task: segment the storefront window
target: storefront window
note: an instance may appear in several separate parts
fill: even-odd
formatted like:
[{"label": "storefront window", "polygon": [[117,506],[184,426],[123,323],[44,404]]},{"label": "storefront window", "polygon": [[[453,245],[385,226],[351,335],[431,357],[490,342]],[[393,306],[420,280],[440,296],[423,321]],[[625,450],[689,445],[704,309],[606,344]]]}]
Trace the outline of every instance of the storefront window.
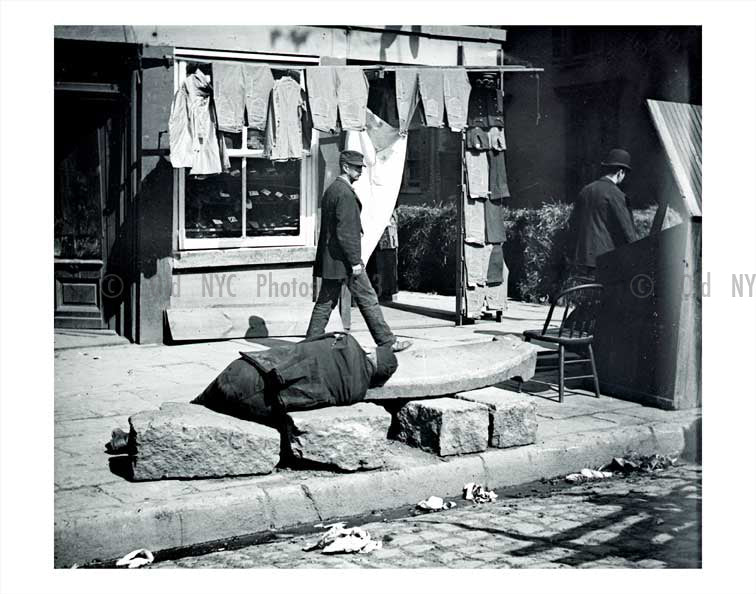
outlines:
[{"label": "storefront window", "polygon": [[231,159],[231,170],[227,173],[209,176],[187,176],[185,187],[185,229],[187,238],[242,238],[242,192],[241,159]]},{"label": "storefront window", "polygon": [[298,235],[300,227],[300,170],[298,162],[274,162],[261,159],[247,159],[246,222],[248,236],[291,235]]},{"label": "storefront window", "polygon": [[[225,144],[231,163],[230,171],[221,174],[204,176],[191,176],[186,169],[180,172],[179,197],[179,208],[182,221],[179,244],[179,249],[199,249],[254,246],[314,245],[315,201],[312,196],[316,172],[309,162],[311,146],[306,145],[304,158],[285,161],[274,161],[264,158],[265,133],[245,127],[237,134],[224,133]],[[198,67],[213,80],[213,61],[196,60],[178,60],[179,71],[178,84]],[[304,77],[289,66],[270,65],[275,80],[286,75],[303,82]]]}]

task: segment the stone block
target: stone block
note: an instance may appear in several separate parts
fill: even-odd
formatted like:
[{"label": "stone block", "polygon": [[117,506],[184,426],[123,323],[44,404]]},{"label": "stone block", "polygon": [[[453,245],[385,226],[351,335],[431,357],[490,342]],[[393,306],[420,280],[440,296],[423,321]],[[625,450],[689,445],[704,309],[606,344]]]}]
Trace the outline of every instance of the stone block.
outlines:
[{"label": "stone block", "polygon": [[488,441],[489,412],[485,405],[454,398],[446,398],[407,402],[397,413],[398,429],[397,437],[408,444],[444,456],[485,451]]},{"label": "stone block", "polygon": [[379,468],[384,465],[384,458],[388,444],[388,432],[392,416],[381,406],[368,403],[359,403],[354,405],[331,407],[307,411],[299,411],[287,413],[286,436],[291,453],[296,459],[335,466],[340,469],[348,471]]},{"label": "stone block", "polygon": [[414,399],[443,396],[494,385],[514,377],[521,377],[526,381],[534,375],[538,347],[513,336],[497,336],[495,340],[483,342],[425,349],[417,346],[397,354],[398,370],[383,386],[367,390],[366,401],[376,401],[399,398]]},{"label": "stone block", "polygon": [[536,416],[536,407],[532,399],[512,391],[491,387],[457,394],[457,398],[486,405],[489,411],[489,446],[496,448],[504,448],[535,443],[538,424]]},{"label": "stone block", "polygon": [[136,413],[129,418],[134,450],[131,459],[134,480],[154,480],[164,478],[186,478],[215,477],[270,473],[279,461],[280,453],[280,435],[277,430],[263,425],[214,412],[200,405],[170,402],[162,404],[160,409]]}]

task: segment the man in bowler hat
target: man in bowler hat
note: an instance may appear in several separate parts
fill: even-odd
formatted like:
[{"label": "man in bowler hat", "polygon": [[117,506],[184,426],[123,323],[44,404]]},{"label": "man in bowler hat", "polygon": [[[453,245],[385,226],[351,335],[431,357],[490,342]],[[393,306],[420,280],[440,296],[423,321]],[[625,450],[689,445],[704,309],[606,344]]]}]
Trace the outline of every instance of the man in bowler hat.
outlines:
[{"label": "man in bowler hat", "polygon": [[325,191],[321,206],[321,225],[314,270],[315,276],[322,278],[322,284],[312,312],[306,336],[310,338],[320,335],[324,332],[332,311],[337,306],[342,286],[345,282],[356,302],[374,340],[379,347],[390,345],[393,351],[402,351],[411,345],[410,341],[398,341],[391,331],[384,318],[375,292],[368,278],[361,256],[361,242],[362,228],[360,218],[362,205],[352,185],[361,175],[364,164],[363,156],[359,151],[346,150],[341,153],[339,162],[341,173]]},{"label": "man in bowler hat", "polygon": [[638,239],[625,194],[618,187],[631,169],[631,157],[628,151],[618,148],[610,150],[606,158],[601,164],[603,171],[602,177],[585,186],[580,192],[572,217],[572,223],[576,238],[573,265],[573,275],[589,280],[595,279],[596,257]]}]

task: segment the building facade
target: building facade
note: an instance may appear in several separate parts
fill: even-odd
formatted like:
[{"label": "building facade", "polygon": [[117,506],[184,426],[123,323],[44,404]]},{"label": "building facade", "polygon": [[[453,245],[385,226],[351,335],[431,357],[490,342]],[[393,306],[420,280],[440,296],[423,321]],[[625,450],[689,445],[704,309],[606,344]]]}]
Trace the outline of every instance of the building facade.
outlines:
[{"label": "building facade", "polygon": [[[198,67],[211,76],[213,63],[268,64],[275,77],[301,74],[305,66],[337,64],[372,65],[493,65],[501,63],[507,31],[492,28],[420,26],[356,27],[61,26],[55,28],[55,325],[70,328],[109,328],[137,343],[305,333],[315,287],[312,271],[318,227],[318,201],[335,174],[334,157],[338,155],[338,138],[314,132],[301,160],[278,163],[265,160],[259,138],[247,130],[226,136],[231,169],[222,175],[190,178],[184,169],[176,169],[170,164],[168,126],[173,97],[189,72]],[[429,147],[416,147],[409,153],[403,192],[416,193],[423,180],[438,180],[444,159],[421,164]]]}]

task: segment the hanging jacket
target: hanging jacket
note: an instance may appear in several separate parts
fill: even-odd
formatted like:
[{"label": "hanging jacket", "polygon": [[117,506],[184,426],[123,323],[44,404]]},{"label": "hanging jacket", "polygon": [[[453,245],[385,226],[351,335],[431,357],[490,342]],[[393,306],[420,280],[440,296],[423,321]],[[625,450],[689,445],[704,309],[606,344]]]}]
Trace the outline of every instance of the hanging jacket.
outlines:
[{"label": "hanging jacket", "polygon": [[212,97],[212,88],[209,77],[197,69],[194,73],[188,76],[175,95],[172,104],[169,125],[170,159],[174,168],[190,167],[190,175],[203,175],[220,173],[231,168],[222,134],[217,131],[217,118]]},{"label": "hanging jacket", "polygon": [[265,153],[267,158],[271,160],[278,160],[301,159],[303,155],[303,144],[302,117],[306,110],[306,105],[303,92],[299,83],[289,76],[285,76],[274,82],[269,108],[268,122],[266,132]]}]

